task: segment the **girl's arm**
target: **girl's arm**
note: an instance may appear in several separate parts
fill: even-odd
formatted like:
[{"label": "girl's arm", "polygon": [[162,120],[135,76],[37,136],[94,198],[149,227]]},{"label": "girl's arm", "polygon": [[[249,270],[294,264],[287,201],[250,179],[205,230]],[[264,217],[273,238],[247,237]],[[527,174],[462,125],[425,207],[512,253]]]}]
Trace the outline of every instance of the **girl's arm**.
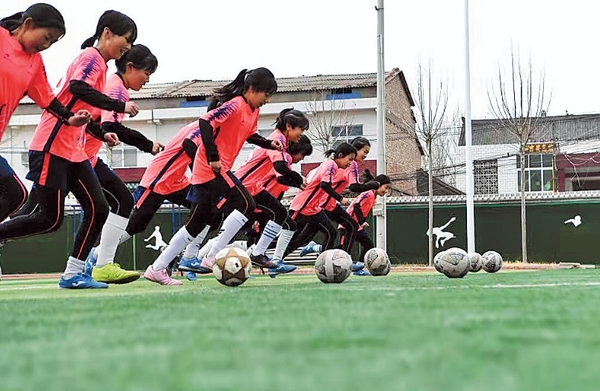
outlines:
[{"label": "girl's arm", "polygon": [[129,128],[118,122],[102,122],[102,129],[106,132],[111,132],[117,134],[120,141],[127,144],[135,147],[146,153],[152,153],[154,144],[154,142],[146,138],[143,134],[136,130]]},{"label": "girl's arm", "polygon": [[85,82],[80,80],[71,80],[69,83],[69,90],[75,97],[92,106],[105,110],[121,113],[125,113],[126,103],[109,97],[102,93],[96,90]]}]

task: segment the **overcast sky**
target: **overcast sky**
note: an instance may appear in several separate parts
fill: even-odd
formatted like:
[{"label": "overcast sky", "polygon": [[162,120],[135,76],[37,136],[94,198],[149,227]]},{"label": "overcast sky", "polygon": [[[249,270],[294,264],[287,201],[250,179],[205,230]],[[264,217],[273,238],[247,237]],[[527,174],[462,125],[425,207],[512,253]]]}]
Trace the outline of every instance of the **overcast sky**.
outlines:
[{"label": "overcast sky", "polygon": [[[150,82],[174,82],[193,79],[231,79],[242,69],[263,66],[270,68],[278,78],[306,75],[377,72],[377,23],[376,0],[201,0],[191,1],[107,0],[78,3],[71,0],[50,0],[65,15],[67,35],[43,54],[51,83],[56,83],[80,49],[80,44],[94,33],[99,16],[107,9],[115,9],[130,15],[138,25],[138,42],[147,45],[159,58],[159,67]],[[470,0],[471,93],[473,118],[490,117],[487,94],[500,66],[506,68],[512,45],[526,61],[530,56],[535,74],[546,73],[546,87],[552,94],[549,115],[600,113],[598,93],[600,87],[598,46],[600,5],[588,0],[572,0],[568,2],[547,2],[539,0]],[[431,61],[438,77],[447,81],[456,102],[464,107],[465,67],[464,0],[385,0],[385,68],[397,67],[403,70],[410,86],[414,88],[418,64]],[[33,1],[11,0],[2,2],[1,17],[26,9]]]}]

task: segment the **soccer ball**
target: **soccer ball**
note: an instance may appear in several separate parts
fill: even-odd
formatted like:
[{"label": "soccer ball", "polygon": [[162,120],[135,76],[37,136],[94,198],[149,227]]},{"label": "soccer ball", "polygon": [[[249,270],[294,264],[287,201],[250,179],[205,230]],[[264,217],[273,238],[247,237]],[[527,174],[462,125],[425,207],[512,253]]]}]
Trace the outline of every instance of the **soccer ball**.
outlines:
[{"label": "soccer ball", "polygon": [[468,272],[469,268],[469,256],[464,252],[447,250],[442,253],[439,259],[439,266],[443,274],[450,278],[461,278],[465,276]]},{"label": "soccer ball", "polygon": [[236,247],[230,247],[220,250],[216,255],[216,259],[212,268],[213,274],[220,283],[227,286],[238,286],[244,283],[249,278],[252,266],[251,260],[245,251]]},{"label": "soccer ball", "polygon": [[483,261],[482,257],[479,253],[475,252],[468,255],[469,257],[469,272],[477,272],[481,270],[483,266]]},{"label": "soccer ball", "polygon": [[483,265],[482,266],[485,271],[490,273],[494,273],[500,270],[502,267],[503,260],[501,256],[498,252],[490,250],[490,251],[485,252],[482,256]]},{"label": "soccer ball", "polygon": [[440,266],[440,260],[445,251],[441,251],[434,256],[433,263],[435,270],[439,272],[439,273],[443,273],[443,271]]},{"label": "soccer ball", "polygon": [[364,259],[364,263],[370,273],[374,276],[383,276],[387,275],[390,271],[391,267],[391,263],[387,254],[383,249],[379,248],[372,248],[365,253]]},{"label": "soccer ball", "polygon": [[352,271],[352,260],[350,255],[345,251],[338,249],[331,249],[322,252],[317,258],[315,262],[315,272],[318,278],[324,283],[341,283],[349,277]]}]

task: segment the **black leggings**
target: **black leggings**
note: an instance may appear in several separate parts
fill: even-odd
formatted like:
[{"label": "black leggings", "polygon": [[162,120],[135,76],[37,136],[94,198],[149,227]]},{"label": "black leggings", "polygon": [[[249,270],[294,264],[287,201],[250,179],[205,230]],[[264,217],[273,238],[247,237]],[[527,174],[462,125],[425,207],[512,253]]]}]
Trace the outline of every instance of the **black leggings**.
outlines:
[{"label": "black leggings", "polygon": [[136,192],[140,198],[134,208],[130,216],[126,231],[131,236],[137,234],[145,230],[164,201],[167,200],[174,204],[176,204],[187,208],[191,208],[191,203],[186,199],[189,189],[189,187],[167,195],[161,195],[142,187],[137,187]]},{"label": "black leggings", "polygon": [[358,231],[359,227],[358,223],[353,219],[351,215],[344,210],[338,203],[335,208],[331,211],[326,212],[330,220],[334,221],[342,226],[346,232],[345,236],[340,236],[340,244],[339,248],[350,254],[353,246],[356,239],[356,235]]},{"label": "black leggings", "polygon": [[[367,233],[365,229],[357,231],[355,238],[355,242],[357,242],[361,245],[361,249],[360,254],[358,259],[360,262],[364,262],[364,257],[367,251],[375,247],[374,243]],[[347,234],[346,230],[342,229],[340,232],[341,240],[344,240],[344,236]]]},{"label": "black leggings", "polygon": [[334,244],[337,236],[337,231],[327,216],[323,211],[317,214],[308,216],[298,213],[294,216],[295,212],[290,209],[290,213],[297,224],[298,228],[295,232],[289,244],[284,253],[283,259],[284,258],[299,247],[305,245],[321,230],[325,235],[325,241],[322,248],[323,251],[334,248]]},{"label": "black leggings", "polygon": [[0,222],[4,221],[4,220],[20,208],[27,199],[27,190],[23,184],[16,175],[0,175]]},{"label": "black leggings", "polygon": [[100,182],[103,191],[110,208],[111,212],[125,218],[129,218],[130,215],[134,206],[133,196],[127,187],[114,171],[101,160],[99,158],[94,168],[94,170]]},{"label": "black leggings", "polygon": [[[274,221],[277,224],[282,226],[285,230],[295,231],[297,228],[297,223],[289,217],[287,209],[271,194],[265,190],[263,190],[253,197],[254,198],[257,208],[266,213],[269,219]],[[264,229],[264,224],[260,226]]]},{"label": "black leggings", "polygon": [[39,185],[35,185],[35,190],[38,207],[30,214],[18,216],[0,225],[0,241],[11,239],[18,239],[50,232],[58,230],[62,224],[65,207],[65,199],[69,191],[73,193],[81,205],[83,212],[83,221],[77,232],[71,256],[80,260],[84,260],[100,234],[109,212],[109,206],[103,194],[98,178],[91,169],[88,162],[68,164],[67,181],[68,191],[61,190]]}]

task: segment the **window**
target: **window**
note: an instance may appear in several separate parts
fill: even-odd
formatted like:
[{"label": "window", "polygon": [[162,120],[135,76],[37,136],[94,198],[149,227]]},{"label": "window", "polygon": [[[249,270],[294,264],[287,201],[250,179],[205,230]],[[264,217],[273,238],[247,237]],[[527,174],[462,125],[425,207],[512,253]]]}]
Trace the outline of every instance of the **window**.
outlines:
[{"label": "window", "polygon": [[340,126],[331,126],[331,134],[333,143],[332,148],[336,149],[338,145],[343,142],[348,142],[357,136],[363,136],[363,125],[344,125]]},{"label": "window", "polygon": [[474,170],[474,194],[498,194],[498,161],[494,159],[495,160],[476,160],[473,162]]},{"label": "window", "polygon": [[110,166],[116,168],[137,167],[137,157],[138,151],[136,148],[128,147],[123,147],[119,148],[113,148],[110,153]]},{"label": "window", "polygon": [[[525,191],[530,192],[551,192],[554,190],[553,181],[553,160],[554,156],[551,154],[531,154],[525,156]],[[517,157],[518,179],[518,190],[521,191],[521,173],[520,169],[521,162],[520,157]]]}]

